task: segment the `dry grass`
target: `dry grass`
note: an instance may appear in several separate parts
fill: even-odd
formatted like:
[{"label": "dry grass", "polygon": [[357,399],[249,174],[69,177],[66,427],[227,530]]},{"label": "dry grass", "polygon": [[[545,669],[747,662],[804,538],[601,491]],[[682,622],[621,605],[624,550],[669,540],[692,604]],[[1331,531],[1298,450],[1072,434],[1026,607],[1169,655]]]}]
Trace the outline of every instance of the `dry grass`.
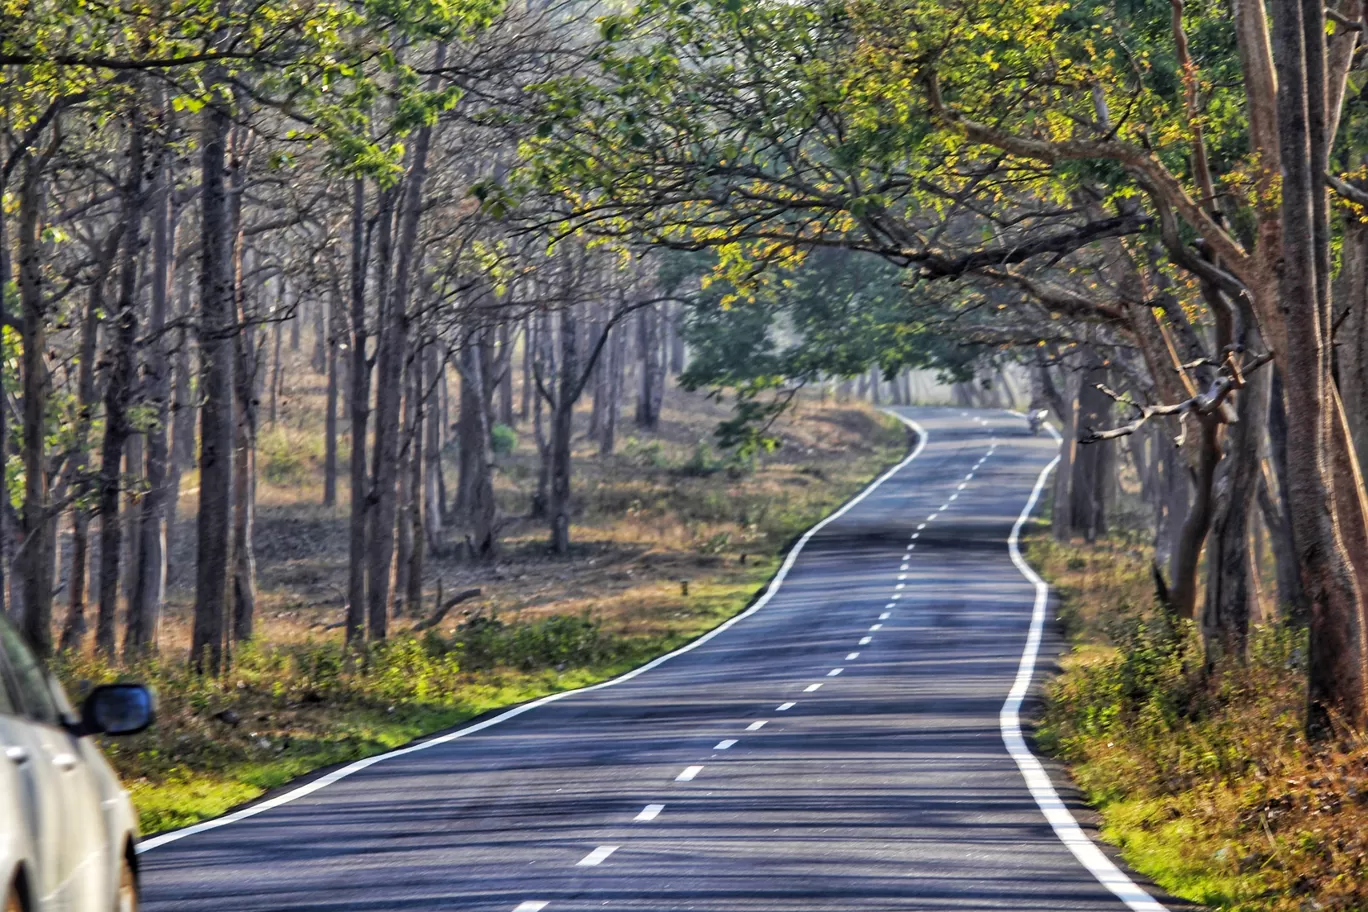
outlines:
[{"label": "dry grass", "polygon": [[[518,427],[518,447],[500,459],[496,479],[504,546],[492,562],[467,561],[455,548],[427,559],[424,612],[443,594],[478,586],[483,592],[423,637],[404,636],[416,617],[394,619],[395,638],[357,663],[345,659],[340,629],[326,629],[344,617],[348,507],[345,488],[336,508],[322,507],[322,388],[302,352],[291,356],[280,420],[260,435],[256,552],[259,590],[256,639],[220,679],[196,679],[184,670],[193,598],[195,477],[189,473],[171,539],[168,607],[161,635],[163,661],[128,671],[157,683],[163,698],[157,730],[110,746],[111,758],[133,791],[148,832],[211,817],[311,769],[383,750],[494,708],[611,676],[695,637],[743,608],[772,572],[783,546],[903,453],[907,440],[901,427],[865,406],[805,401],[776,428],[784,445],[749,468],[730,464],[710,449],[711,432],[728,409],[701,396],[669,391],[658,433],[634,432],[627,408],[618,454],[602,460],[586,442],[575,448],[573,551],[563,558],[548,554],[544,524],[525,519],[535,484],[537,463],[531,427]],[[74,689],[122,673],[86,658],[68,656],[60,670]],[[455,462],[447,460],[447,478],[454,489]]]},{"label": "dry grass", "polygon": [[1038,535],[1030,544],[1030,558],[1057,588],[1076,646],[1050,690],[1050,703],[1040,734],[1042,744],[1067,760],[1080,787],[1102,811],[1105,836],[1121,847],[1129,863],[1175,894],[1214,908],[1251,912],[1368,909],[1368,752],[1358,737],[1323,746],[1308,745],[1301,730],[1304,695],[1304,635],[1272,626],[1256,630],[1247,663],[1207,671],[1192,625],[1170,621],[1153,607],[1146,554],[1127,544],[1060,545]]}]

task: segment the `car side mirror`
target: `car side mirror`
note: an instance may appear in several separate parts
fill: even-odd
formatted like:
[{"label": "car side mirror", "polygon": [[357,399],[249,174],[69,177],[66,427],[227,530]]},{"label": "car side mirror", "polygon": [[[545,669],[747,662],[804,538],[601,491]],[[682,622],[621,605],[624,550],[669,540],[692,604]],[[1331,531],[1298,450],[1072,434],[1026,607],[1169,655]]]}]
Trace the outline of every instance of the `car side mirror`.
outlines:
[{"label": "car side mirror", "polygon": [[155,698],[151,690],[142,684],[130,683],[120,683],[97,686],[84,701],[81,717],[82,734],[132,735],[151,726],[155,716]]}]

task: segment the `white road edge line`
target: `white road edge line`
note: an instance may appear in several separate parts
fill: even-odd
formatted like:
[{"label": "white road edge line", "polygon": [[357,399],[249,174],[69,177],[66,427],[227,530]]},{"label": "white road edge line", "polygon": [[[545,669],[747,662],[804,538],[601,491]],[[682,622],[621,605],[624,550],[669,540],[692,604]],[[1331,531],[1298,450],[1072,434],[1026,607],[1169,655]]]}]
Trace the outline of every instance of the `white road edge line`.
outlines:
[{"label": "white road edge line", "polygon": [[575,866],[597,866],[605,860],[619,848],[618,846],[599,846],[578,862]]},{"label": "white road edge line", "polygon": [[648,822],[656,819],[663,810],[665,806],[664,804],[647,804],[633,820],[643,822]]},{"label": "white road edge line", "polygon": [[227,815],[140,841],[135,850],[139,854],[192,835],[235,823],[292,802],[322,789],[380,762],[442,745],[501,723],[544,705],[576,695],[610,687],[632,679],[704,644],[765,607],[776,594],[808,542],[826,526],[843,516],[918,457],[926,446],[928,435],[924,428],[913,419],[894,415],[917,434],[918,440],[912,452],[835,511],[814,525],[799,538],[762,594],[749,608],[681,647],[613,679],[581,688],[559,692],[518,706],[475,724],[398,749],[359,760],[275,797]]},{"label": "white road edge line", "polygon": [[[1008,550],[1013,562],[1024,577],[1035,586],[1035,597],[1030,627],[1014,684],[1000,713],[1000,727],[1005,746],[1020,770],[1030,793],[1060,840],[1089,872],[1133,912],[1168,912],[1165,908],[1117,867],[1086,835],[1054,788],[1043,766],[1027,746],[1020,725],[1020,710],[1032,682],[1040,648],[1049,596],[1049,586],[1024,560],[1019,547],[1020,532],[1037,503],[1048,477],[1058,464],[1060,456],[1056,456],[1041,472],[1026,504],[1015,523],[1008,538]],[[1056,440],[1062,442],[1059,434],[1048,423],[1046,427]]]}]

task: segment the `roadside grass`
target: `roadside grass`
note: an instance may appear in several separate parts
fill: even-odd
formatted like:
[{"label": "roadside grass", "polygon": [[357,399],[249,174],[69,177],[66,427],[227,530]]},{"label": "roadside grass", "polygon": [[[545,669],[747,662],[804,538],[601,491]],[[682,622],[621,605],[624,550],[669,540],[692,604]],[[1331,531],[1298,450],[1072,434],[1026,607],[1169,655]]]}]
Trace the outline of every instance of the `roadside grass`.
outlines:
[{"label": "roadside grass", "polygon": [[1154,604],[1147,550],[1136,540],[1060,544],[1038,529],[1028,537],[1027,558],[1057,590],[1062,620],[1074,646],[1047,690],[1047,708],[1036,735],[1041,748],[1066,761],[1077,784],[1102,814],[1102,836],[1120,848],[1128,863],[1174,895],[1215,909],[1260,912],[1368,910],[1368,751],[1356,737],[1322,747],[1309,745],[1302,735],[1305,634],[1279,625],[1259,626],[1252,634],[1248,660],[1207,670],[1193,624],[1166,617]]},{"label": "roadside grass", "polygon": [[[75,699],[93,684],[124,677],[148,681],[159,693],[158,725],[138,737],[106,740],[105,752],[133,796],[146,835],[215,817],[313,770],[383,752],[497,709],[608,679],[688,642],[742,610],[774,572],[785,545],[903,455],[907,441],[903,425],[864,406],[809,402],[781,424],[785,447],[754,465],[729,464],[704,441],[721,411],[714,403],[671,390],[660,433],[630,439],[615,456],[601,459],[588,446],[576,452],[574,547],[567,558],[547,554],[543,525],[523,518],[535,480],[535,445],[524,427],[513,451],[502,456],[496,480],[505,526],[501,553],[493,562],[473,562],[452,554],[431,555],[425,602],[473,585],[483,592],[428,632],[411,633],[418,609],[394,618],[391,638],[356,659],[343,651],[341,630],[328,629],[341,615],[346,565],[346,505],[320,507],[321,447],[313,415],[290,411],[261,437],[258,527],[258,637],[237,650],[227,671],[216,678],[195,677],[184,662],[190,616],[188,580],[173,576],[160,659],[118,669],[87,655],[59,657],[54,667]],[[179,535],[176,547],[193,547],[193,536]],[[194,526],[182,515],[178,530]]]}]

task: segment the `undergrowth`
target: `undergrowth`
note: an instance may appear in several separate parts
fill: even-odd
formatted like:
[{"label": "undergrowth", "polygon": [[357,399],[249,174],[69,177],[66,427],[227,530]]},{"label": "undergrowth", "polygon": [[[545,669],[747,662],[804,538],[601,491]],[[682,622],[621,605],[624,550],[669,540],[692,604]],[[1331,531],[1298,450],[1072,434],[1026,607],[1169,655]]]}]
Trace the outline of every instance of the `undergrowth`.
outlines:
[{"label": "undergrowth", "polygon": [[[700,590],[696,608],[668,635],[630,636],[610,632],[593,617],[556,615],[527,622],[478,617],[449,637],[430,631],[421,635],[401,635],[352,657],[335,641],[262,646],[248,643],[233,656],[231,670],[218,677],[195,676],[184,662],[150,660],[119,670],[96,658],[64,656],[53,667],[75,699],[95,684],[130,678],[146,682],[158,692],[158,725],[142,735],[106,740],[103,749],[135,799],[144,833],[152,833],[212,817],[311,770],[387,750],[487,711],[611,677],[679,645],[736,612],[754,586],[730,584]],[[752,572],[763,573],[773,564],[761,563]]]},{"label": "undergrowth", "polygon": [[1129,543],[1062,545],[1039,535],[1029,544],[1030,559],[1055,586],[1074,646],[1048,690],[1046,715],[1037,733],[1040,746],[1068,763],[1075,780],[1103,817],[1103,836],[1120,847],[1128,862],[1173,894],[1217,909],[1255,912],[1368,909],[1368,750],[1355,739],[1322,747],[1309,745],[1302,734],[1305,675],[1305,632],[1276,624],[1254,629],[1247,660],[1207,670],[1195,626],[1167,615],[1154,604],[1146,554]]}]

